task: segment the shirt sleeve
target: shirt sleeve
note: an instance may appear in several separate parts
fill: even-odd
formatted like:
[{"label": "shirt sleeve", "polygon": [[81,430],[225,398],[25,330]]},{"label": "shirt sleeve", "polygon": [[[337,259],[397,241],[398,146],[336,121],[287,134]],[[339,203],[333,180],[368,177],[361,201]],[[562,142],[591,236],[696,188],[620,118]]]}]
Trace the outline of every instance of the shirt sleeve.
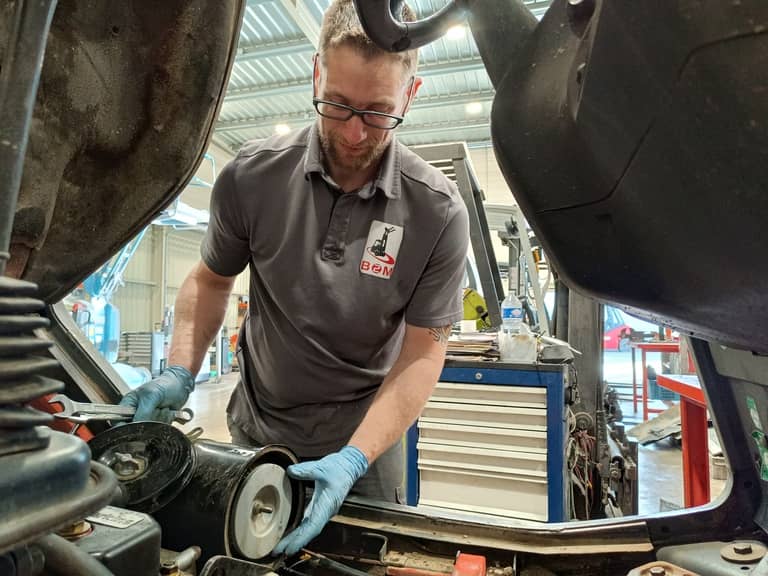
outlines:
[{"label": "shirt sleeve", "polygon": [[467,211],[463,202],[459,199],[449,209],[446,225],[437,242],[426,267],[406,308],[405,315],[406,324],[427,328],[444,326],[461,320],[463,316],[462,285],[464,279],[469,241],[469,228]]},{"label": "shirt sleeve", "polygon": [[214,184],[211,196],[209,221],[207,230],[201,245],[201,256],[203,261],[214,273],[224,276],[234,276],[242,272],[247,265],[250,257],[250,249],[248,229],[244,221],[235,183],[236,159],[225,166]]}]

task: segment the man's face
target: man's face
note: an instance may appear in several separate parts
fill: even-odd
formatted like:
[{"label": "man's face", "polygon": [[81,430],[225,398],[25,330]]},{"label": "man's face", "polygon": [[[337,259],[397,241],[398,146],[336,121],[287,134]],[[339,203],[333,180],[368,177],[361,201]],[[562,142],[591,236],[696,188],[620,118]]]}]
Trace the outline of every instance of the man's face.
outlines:
[{"label": "man's face", "polygon": [[[352,47],[340,46],[327,50],[324,67],[319,61],[316,71],[316,93],[318,98],[353,107],[360,110],[369,110],[402,116],[409,101],[410,78],[406,78],[402,63],[395,59],[384,55],[368,60]],[[348,173],[365,171],[378,163],[391,140],[393,131],[376,128],[366,125],[359,116],[354,116],[345,122],[318,116],[321,145],[330,169]],[[410,92],[415,93],[415,87]]]}]

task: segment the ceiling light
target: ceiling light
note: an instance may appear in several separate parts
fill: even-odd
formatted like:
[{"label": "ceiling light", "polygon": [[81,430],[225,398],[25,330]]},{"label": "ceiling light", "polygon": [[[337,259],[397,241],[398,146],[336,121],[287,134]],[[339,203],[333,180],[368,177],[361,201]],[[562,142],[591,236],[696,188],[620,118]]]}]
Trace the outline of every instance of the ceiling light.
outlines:
[{"label": "ceiling light", "polygon": [[287,124],[279,124],[275,126],[275,133],[279,135],[283,135],[288,133],[292,130],[291,129]]},{"label": "ceiling light", "polygon": [[466,104],[465,109],[468,114],[473,115],[477,115],[483,113],[483,104],[480,102],[471,102]]},{"label": "ceiling light", "polygon": [[466,28],[461,25],[456,25],[449,28],[446,32],[446,37],[451,40],[460,40],[464,38],[466,34]]}]

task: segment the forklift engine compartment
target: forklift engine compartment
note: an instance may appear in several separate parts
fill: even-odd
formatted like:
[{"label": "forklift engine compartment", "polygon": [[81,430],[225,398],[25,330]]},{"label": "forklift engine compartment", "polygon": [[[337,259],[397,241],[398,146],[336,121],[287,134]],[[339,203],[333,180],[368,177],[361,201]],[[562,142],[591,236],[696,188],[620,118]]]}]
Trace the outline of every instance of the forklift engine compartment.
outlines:
[{"label": "forklift engine compartment", "polygon": [[187,436],[172,426],[154,422],[139,422],[112,428],[96,436],[89,443],[93,459],[115,471],[122,496],[115,501],[126,508],[152,514],[161,526],[163,547],[172,550],[184,550],[192,542],[200,548],[203,561],[214,555],[228,555],[251,560],[258,560],[268,555],[284,534],[298,525],[304,506],[304,489],[297,480],[289,479],[284,469],[298,460],[288,449],[275,446],[252,449]]},{"label": "forklift engine compartment", "polygon": [[768,175],[768,3],[763,0],[555,0],[539,23],[521,0],[450,0],[434,18],[407,25],[393,21],[388,0],[354,0],[368,34],[388,50],[403,50],[436,39],[464,13],[496,92],[492,116],[493,142],[505,179],[560,275],[571,288],[667,323],[691,337],[697,371],[733,474],[725,495],[709,506],[640,518],[616,518],[577,523],[544,524],[450,512],[432,512],[350,498],[305,555],[265,560],[279,537],[302,519],[304,490],[283,473],[295,457],[281,446],[247,449],[184,435],[172,426],[143,422],[100,430],[88,445],[77,435],[50,430],[51,417],[29,406],[42,397],[61,391],[76,399],[115,404],[126,390],[115,373],[81,335],[59,301],[151,221],[188,185],[207,147],[235,56],[245,0],[168,0],[157,4],[138,0],[11,0],[0,4],[0,458],[0,575],[18,576],[57,574],[136,576],[185,573],[196,565],[206,576],[326,574],[408,576],[483,576],[618,574],[767,575],[768,467],[765,463],[768,398],[768,267],[761,265],[768,250],[768,196],[764,193]]}]

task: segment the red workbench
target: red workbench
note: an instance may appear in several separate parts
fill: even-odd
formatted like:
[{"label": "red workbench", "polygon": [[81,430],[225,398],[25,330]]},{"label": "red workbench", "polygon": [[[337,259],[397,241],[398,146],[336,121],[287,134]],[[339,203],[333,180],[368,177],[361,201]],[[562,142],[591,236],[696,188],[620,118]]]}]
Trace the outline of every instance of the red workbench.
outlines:
[{"label": "red workbench", "polygon": [[642,371],[642,379],[643,391],[642,395],[643,413],[643,421],[648,420],[648,412],[660,412],[664,410],[648,409],[648,384],[647,363],[646,358],[647,352],[657,352],[678,353],[680,350],[678,341],[659,341],[657,342],[631,342],[632,354],[633,401],[633,407],[634,413],[637,413],[637,389],[635,349],[641,349]]},{"label": "red workbench", "polygon": [[697,506],[709,503],[710,499],[708,437],[708,425],[706,403],[697,375],[661,374],[656,376],[658,385],[680,394],[680,402],[682,442],[684,496],[685,507]]}]

